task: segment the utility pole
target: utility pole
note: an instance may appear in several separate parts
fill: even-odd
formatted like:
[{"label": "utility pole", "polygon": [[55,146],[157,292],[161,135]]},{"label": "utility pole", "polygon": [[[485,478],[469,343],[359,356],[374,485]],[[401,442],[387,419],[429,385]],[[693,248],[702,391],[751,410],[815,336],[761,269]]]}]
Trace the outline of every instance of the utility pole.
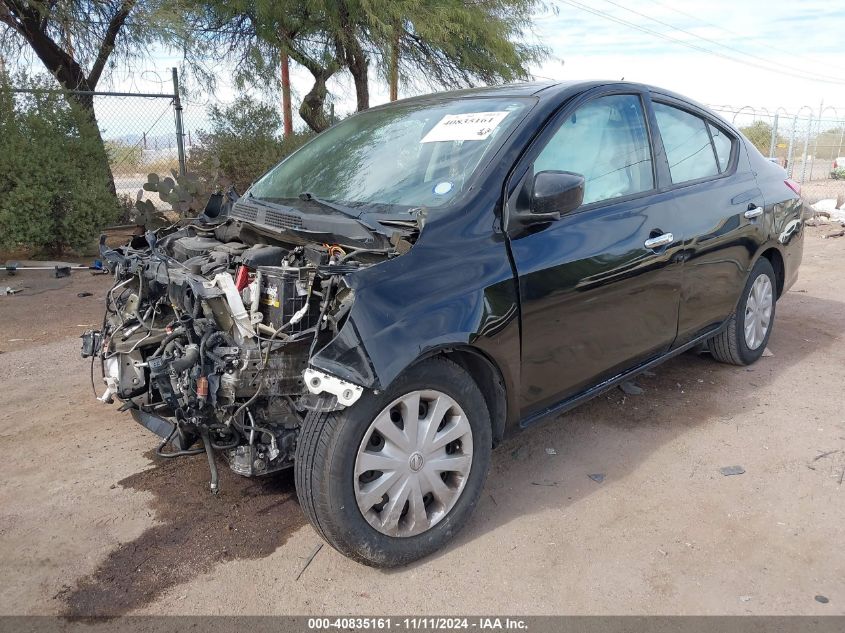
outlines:
[{"label": "utility pole", "polygon": [[775,151],[777,135],[778,125],[778,114],[776,111],[775,113],[773,121],[769,152],[769,156],[770,158],[775,156]]},{"label": "utility pole", "polygon": [[822,114],[824,110],[824,100],[822,99],[820,103],[819,113],[819,117],[817,127],[816,135],[814,140],[813,159],[810,170],[810,182],[813,178],[813,172],[818,153],[818,145],[819,137],[821,134],[821,120]]},{"label": "utility pole", "polygon": [[283,121],[283,127],[284,137],[287,138],[291,136],[293,132],[292,123],[292,116],[291,93],[290,80],[289,57],[286,51],[282,50],[280,54],[281,76],[282,99]]},{"label": "utility pole", "polygon": [[186,172],[186,163],[184,146],[183,131],[182,109],[179,92],[179,88],[177,68],[172,67],[173,95],[173,101],[175,116],[177,151],[179,167],[179,175],[184,176]]}]

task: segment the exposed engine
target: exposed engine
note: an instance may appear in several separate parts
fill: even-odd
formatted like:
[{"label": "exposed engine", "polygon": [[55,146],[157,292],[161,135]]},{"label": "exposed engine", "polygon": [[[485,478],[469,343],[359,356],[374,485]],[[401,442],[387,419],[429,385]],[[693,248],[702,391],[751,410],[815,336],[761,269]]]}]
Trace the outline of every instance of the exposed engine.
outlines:
[{"label": "exposed engine", "polygon": [[[362,389],[307,367],[314,350],[337,335],[352,304],[354,291],[345,284],[343,276],[398,254],[394,248],[363,248],[317,243],[287,243],[244,223],[229,220],[213,225],[196,221],[136,238],[126,247],[100,250],[116,281],[108,294],[103,328],[83,334],[83,357],[100,358],[106,390],[98,399],[108,404],[118,398],[140,423],[164,438],[157,452],[162,458],[207,452],[212,474],[211,490],[218,490],[213,450],[223,453],[233,471],[246,476],[264,475],[292,465],[298,430],[305,412],[327,396],[336,408],[353,403]],[[201,438],[202,448],[193,446]]]}]

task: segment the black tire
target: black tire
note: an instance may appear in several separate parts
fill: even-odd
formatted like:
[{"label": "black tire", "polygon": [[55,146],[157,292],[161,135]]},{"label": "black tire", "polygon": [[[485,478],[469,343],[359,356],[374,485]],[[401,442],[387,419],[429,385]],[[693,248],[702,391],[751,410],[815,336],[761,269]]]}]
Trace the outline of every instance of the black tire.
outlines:
[{"label": "black tire", "polygon": [[[773,267],[768,259],[761,257],[754,266],[748,278],[737,306],[724,329],[718,334],[708,340],[708,347],[713,357],[720,362],[742,366],[749,365],[757,361],[762,355],[766,347],[774,325],[776,306],[776,296],[777,282]],[[762,342],[757,348],[752,350],[747,345],[744,332],[746,308],[751,290],[754,283],[760,275],[766,275],[769,279],[773,292],[771,314],[768,327]]]},{"label": "black tire", "polygon": [[[306,417],[299,436],[294,465],[296,489],[301,506],[314,528],[330,545],[349,558],[373,567],[390,567],[403,565],[424,557],[442,548],[467,522],[480,496],[489,466],[492,444],[491,422],[484,398],[474,380],[455,363],[440,357],[423,361],[411,367],[381,393],[365,392],[353,406],[341,411],[325,413],[311,412]],[[415,536],[393,537],[382,533],[369,524],[357,505],[354,488],[354,466],[360,444],[375,417],[397,398],[417,390],[437,390],[454,399],[464,411],[472,430],[472,465],[462,492],[449,512],[431,528]]]}]

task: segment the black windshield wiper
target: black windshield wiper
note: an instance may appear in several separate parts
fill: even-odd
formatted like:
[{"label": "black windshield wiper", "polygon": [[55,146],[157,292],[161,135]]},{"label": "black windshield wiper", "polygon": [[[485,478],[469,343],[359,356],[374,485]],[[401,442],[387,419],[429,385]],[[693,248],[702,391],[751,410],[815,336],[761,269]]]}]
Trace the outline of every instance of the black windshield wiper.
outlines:
[{"label": "black windshield wiper", "polygon": [[323,199],[313,195],[312,193],[306,191],[299,194],[298,198],[303,201],[307,202],[311,201],[316,203],[321,206],[337,211],[343,214],[356,219],[359,219],[363,212],[358,210]]}]

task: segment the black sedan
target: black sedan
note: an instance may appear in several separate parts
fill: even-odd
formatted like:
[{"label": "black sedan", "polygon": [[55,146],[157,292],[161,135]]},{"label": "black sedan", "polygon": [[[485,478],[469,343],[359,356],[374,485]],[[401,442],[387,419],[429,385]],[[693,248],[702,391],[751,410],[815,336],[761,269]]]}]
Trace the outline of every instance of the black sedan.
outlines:
[{"label": "black sedan", "polygon": [[215,450],[223,453],[233,471],[254,477],[292,466],[302,507],[316,530],[339,551],[368,565],[387,566],[407,563],[440,549],[468,520],[484,485],[493,447],[510,431],[556,415],[693,346],[706,345],[718,361],[746,366],[762,356],[773,327],[777,300],[796,280],[803,245],[801,191],[731,125],[694,102],[665,90],[624,82],[574,82],[507,86],[431,95],[367,110],[327,130],[270,171],[233,204],[213,205],[197,220],[103,255],[117,275],[104,331],[86,337],[85,353],[102,358],[107,389],[103,401],[118,397],[138,420],[176,446],[171,455],[207,452],[216,489]]}]

